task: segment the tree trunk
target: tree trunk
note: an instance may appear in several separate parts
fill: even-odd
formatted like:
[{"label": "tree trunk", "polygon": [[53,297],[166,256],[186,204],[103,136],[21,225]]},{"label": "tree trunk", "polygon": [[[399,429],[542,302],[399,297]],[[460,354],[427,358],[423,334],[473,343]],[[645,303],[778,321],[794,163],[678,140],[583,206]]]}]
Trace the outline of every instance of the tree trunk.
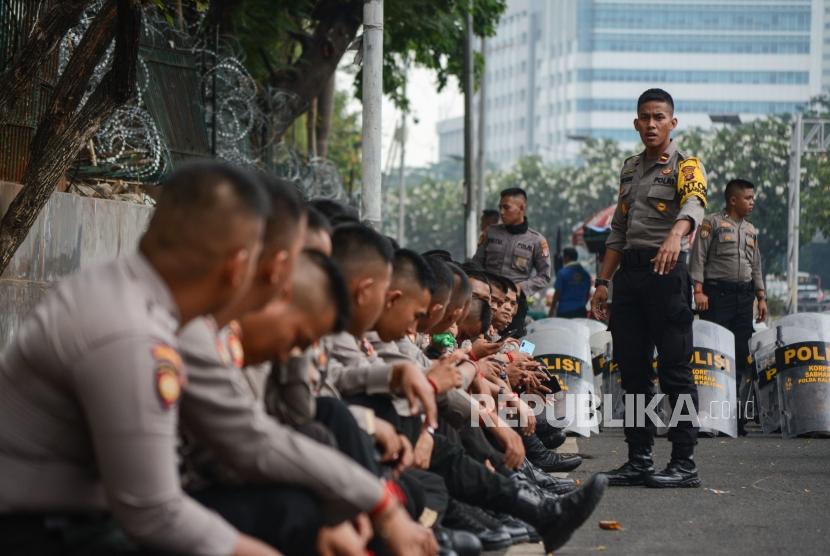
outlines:
[{"label": "tree trunk", "polygon": [[[142,13],[140,0],[110,0],[90,27],[69,62],[54,92],[54,99],[47,113],[39,125],[32,143],[30,160],[22,181],[23,187],[0,222],[0,274],[5,269],[61,178],[71,165],[80,150],[91,138],[100,125],[128,100],[134,92]],[[77,109],[81,94],[98,62],[112,39],[113,9],[116,5],[115,49],[111,68],[80,110]]]},{"label": "tree trunk", "polygon": [[304,42],[301,56],[292,67],[275,73],[270,81],[271,87],[293,94],[288,102],[288,117],[283,118],[274,131],[277,137],[282,136],[294,120],[308,110],[311,100],[319,96],[327,86],[348,46],[352,42],[361,23],[363,0],[353,0],[347,4],[335,2],[327,6],[322,2],[317,11],[320,15],[320,19],[311,36]]},{"label": "tree trunk", "polygon": [[43,62],[59,44],[66,32],[78,23],[81,15],[90,1],[55,2],[52,7],[36,25],[29,37],[17,52],[0,78],[3,84],[0,88],[0,120],[5,120],[20,99],[27,95],[30,85],[34,82]]},{"label": "tree trunk", "polygon": [[335,90],[335,75],[332,74],[322,92],[317,98],[317,110],[316,141],[317,155],[322,158],[327,158],[328,154],[328,139],[331,128],[334,110]]},{"label": "tree trunk", "polygon": [[317,98],[311,100],[310,106],[306,116],[306,129],[307,151],[309,159],[317,157],[316,131],[317,121]]}]

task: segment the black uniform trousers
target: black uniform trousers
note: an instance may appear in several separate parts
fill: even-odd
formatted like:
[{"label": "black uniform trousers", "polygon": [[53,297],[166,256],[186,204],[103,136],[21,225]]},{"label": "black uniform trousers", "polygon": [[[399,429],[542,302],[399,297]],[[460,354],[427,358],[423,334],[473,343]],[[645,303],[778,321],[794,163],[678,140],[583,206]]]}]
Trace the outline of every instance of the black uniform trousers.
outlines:
[{"label": "black uniform trousers", "polygon": [[[737,399],[744,404],[753,375],[752,368],[749,362],[749,341],[754,331],[753,323],[754,311],[754,292],[752,282],[739,283],[735,282],[713,281],[704,281],[703,290],[709,299],[709,308],[705,311],[700,312],[700,318],[716,323],[730,330],[735,335],[735,350]],[[738,415],[744,416],[743,407]]]},{"label": "black uniform trousers", "polygon": [[[655,394],[654,374],[652,363],[655,345],[658,352],[658,376],[661,391],[669,397],[671,408],[675,409],[680,395],[687,395],[697,412],[698,406],[697,389],[692,376],[690,361],[693,351],[691,297],[691,281],[683,252],[674,269],[665,275],[655,274],[651,260],[658,253],[655,249],[623,251],[621,265],[613,279],[613,300],[611,311],[610,329],[613,337],[614,357],[620,368],[622,384],[625,394],[645,395],[644,408]],[[675,427],[669,427],[668,438],[673,444],[673,457],[690,457],[697,437],[697,424],[681,418]],[[644,421],[638,420],[625,427],[626,440],[630,446],[652,446],[656,424],[646,417],[643,426],[636,426]]]}]

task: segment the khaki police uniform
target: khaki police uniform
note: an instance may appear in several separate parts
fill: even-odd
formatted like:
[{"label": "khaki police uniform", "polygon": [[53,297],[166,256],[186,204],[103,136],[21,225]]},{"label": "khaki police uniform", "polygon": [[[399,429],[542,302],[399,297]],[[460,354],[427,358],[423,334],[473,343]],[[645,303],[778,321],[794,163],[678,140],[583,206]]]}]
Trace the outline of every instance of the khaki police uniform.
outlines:
[{"label": "khaki police uniform", "polygon": [[753,372],[749,361],[749,340],[754,332],[753,322],[755,293],[764,290],[758,230],[747,220],[734,220],[724,212],[709,215],[703,220],[696,238],[692,254],[690,271],[693,281],[703,285],[703,292],[709,297],[709,308],[699,314],[701,318],[721,325],[732,331],[735,337],[735,353],[738,378],[739,399],[745,399]]},{"label": "khaki police uniform", "polygon": [[[707,180],[703,163],[681,151],[673,140],[657,160],[647,160],[644,152],[626,160],[620,174],[619,197],[606,247],[622,253],[620,268],[613,277],[613,299],[610,324],[614,345],[614,354],[620,368],[623,388],[627,394],[644,394],[648,399],[655,393],[651,363],[655,345],[658,351],[658,373],[661,391],[668,395],[673,408],[680,394],[690,395],[697,408],[697,390],[691,373],[692,337],[691,284],[685,259],[689,245],[688,235],[681,240],[682,252],[675,268],[665,275],[654,274],[652,260],[675,223],[682,219],[690,220],[693,231],[702,220],[706,201]],[[675,456],[682,458],[691,456],[698,430],[685,421],[669,430],[669,440],[674,444]],[[647,422],[645,426],[624,428],[629,447],[649,447],[653,444],[654,426]]]},{"label": "khaki police uniform", "polygon": [[551,281],[551,259],[548,245],[543,235],[536,231],[528,228],[526,223],[520,226],[506,226],[502,224],[491,225],[487,230],[484,240],[478,247],[473,259],[484,267],[486,271],[512,279],[527,297],[547,288]]},{"label": "khaki police uniform", "polygon": [[210,483],[223,482],[261,482],[282,483],[307,488],[322,500],[331,518],[336,521],[373,509],[383,496],[383,488],[377,478],[337,451],[316,442],[280,423],[266,413],[261,400],[257,396],[258,385],[251,382],[234,360],[233,354],[242,349],[235,332],[228,328],[218,331],[212,318],[206,317],[195,320],[183,329],[179,337],[181,353],[188,373],[188,380],[180,405],[181,423],[188,439],[187,465],[199,476]]},{"label": "khaki police uniform", "polygon": [[[178,309],[166,284],[143,255],[136,253],[64,280],[52,289],[20,328],[12,344],[0,357],[0,488],[0,522],[23,514],[52,523],[66,514],[112,512],[121,527],[140,544],[172,552],[200,555],[229,555],[233,550],[239,535],[231,525],[184,493],[180,483],[176,452],[179,398],[187,376],[177,350]],[[71,542],[72,532],[51,537],[58,542]]]}]

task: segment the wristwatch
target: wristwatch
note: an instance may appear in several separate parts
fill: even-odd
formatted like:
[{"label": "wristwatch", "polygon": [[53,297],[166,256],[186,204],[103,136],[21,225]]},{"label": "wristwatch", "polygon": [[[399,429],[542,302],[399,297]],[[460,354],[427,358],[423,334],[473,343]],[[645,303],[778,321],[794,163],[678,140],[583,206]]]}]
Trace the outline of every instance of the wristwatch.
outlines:
[{"label": "wristwatch", "polygon": [[595,278],[595,287],[598,287],[603,286],[607,288],[609,287],[610,281],[606,279],[597,278],[596,280]]}]

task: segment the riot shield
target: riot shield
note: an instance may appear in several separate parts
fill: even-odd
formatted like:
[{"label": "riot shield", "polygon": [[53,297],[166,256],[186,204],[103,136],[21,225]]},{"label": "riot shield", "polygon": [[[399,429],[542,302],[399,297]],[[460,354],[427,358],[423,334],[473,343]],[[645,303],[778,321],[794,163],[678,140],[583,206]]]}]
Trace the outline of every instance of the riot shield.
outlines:
[{"label": "riot shield", "polygon": [[608,327],[606,323],[592,319],[584,318],[576,318],[574,319],[568,319],[572,321],[570,322],[575,322],[583,324],[587,326],[589,330],[589,334],[592,336],[600,332],[607,331]]},{"label": "riot shield", "polygon": [[[613,342],[611,332],[603,331],[592,334],[590,339],[593,372],[594,371],[596,392],[600,393],[600,401],[598,405],[602,412],[604,417],[609,417],[616,420],[624,418],[624,395],[621,384],[621,377],[618,366],[613,358]],[[609,402],[609,407],[604,407],[605,402]],[[598,384],[597,378],[601,379]]]},{"label": "riot shield", "polygon": [[593,374],[590,354],[589,331],[586,325],[567,319],[544,319],[536,323],[547,321],[542,327],[537,327],[525,338],[536,345],[534,358],[542,364],[542,368],[548,375],[557,379],[563,390],[555,394],[553,412],[557,422],[552,424],[568,432],[572,432],[588,437],[591,431],[598,431]]},{"label": "riot shield", "polygon": [[780,408],[777,381],[777,371],[775,359],[777,329],[767,329],[754,334],[749,341],[749,348],[755,369],[756,376],[755,383],[755,398],[757,402],[757,411],[760,425],[765,434],[780,432]]},{"label": "riot shield", "polygon": [[775,352],[776,366],[778,370],[778,388],[781,410],[781,430],[785,437],[791,438],[801,435],[817,434],[824,435],[830,434],[830,316],[806,313],[793,315],[783,318],[777,324],[780,329],[778,336],[778,347]]},{"label": "riot shield", "polygon": [[722,433],[732,437],[737,437],[737,425],[738,409],[736,397],[736,377],[734,339],[733,333],[724,327],[709,321],[697,319],[693,323],[693,338],[694,348],[691,362],[693,377],[698,391],[700,431],[704,433]]},{"label": "riot shield", "polygon": [[536,331],[553,328],[568,328],[570,324],[574,322],[575,319],[567,319],[555,317],[551,317],[532,321],[526,328],[528,335],[535,333]]}]

